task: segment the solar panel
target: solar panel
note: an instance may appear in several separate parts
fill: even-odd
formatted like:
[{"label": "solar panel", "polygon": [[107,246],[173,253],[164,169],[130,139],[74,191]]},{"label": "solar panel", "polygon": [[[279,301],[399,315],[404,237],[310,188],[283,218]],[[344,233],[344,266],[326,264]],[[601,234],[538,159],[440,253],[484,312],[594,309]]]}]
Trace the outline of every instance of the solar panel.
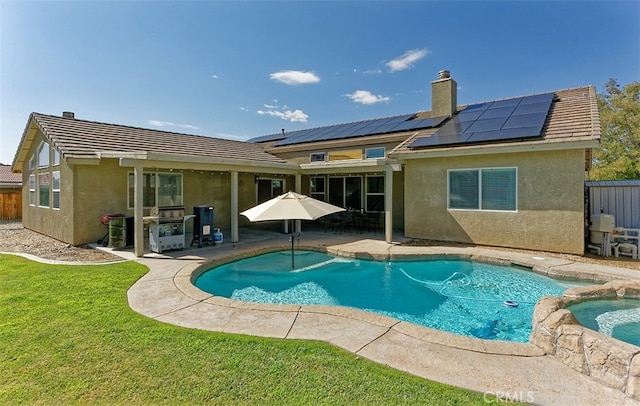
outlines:
[{"label": "solar panel", "polygon": [[548,93],[544,94],[541,94],[524,97],[520,104],[521,105],[535,103],[542,103],[542,102],[550,104],[553,100],[554,96],[554,93]]},{"label": "solar panel", "polygon": [[554,97],[554,93],[542,94],[495,101],[468,106],[449,121],[430,137],[420,137],[413,141],[407,148],[418,148],[441,147],[458,143],[477,143],[503,141],[538,137],[542,137],[541,133]]},{"label": "solar panel", "polygon": [[487,120],[480,119],[474,122],[471,126],[467,128],[466,132],[477,132],[488,131],[499,130],[502,126],[507,120],[507,117],[498,117],[500,118],[485,119]]},{"label": "solar panel", "polygon": [[[393,127],[404,122],[414,116],[414,113],[376,119],[333,125],[329,126],[297,131],[295,135],[293,133],[289,136],[283,139],[282,135],[274,139],[281,140],[274,145],[281,146],[302,143],[338,139],[385,133],[393,131]],[[422,121],[410,123],[413,126],[420,126],[437,125],[438,122],[433,119],[428,119],[429,121]]]},{"label": "solar panel", "polygon": [[489,103],[479,103],[472,105],[467,106],[463,112],[479,111],[483,111],[489,108],[492,104],[492,102],[487,102]]},{"label": "solar panel", "polygon": [[502,108],[507,107],[514,107],[520,104],[523,98],[521,97],[518,97],[514,98],[499,100],[492,102],[489,108],[490,109]]},{"label": "solar panel", "polygon": [[486,110],[476,110],[468,111],[465,109],[456,116],[457,119],[462,122],[463,121],[474,121],[478,119]]},{"label": "solar panel", "polygon": [[516,115],[536,113],[547,113],[549,109],[549,103],[545,102],[535,103],[522,104],[517,107],[514,111],[512,115]]},{"label": "solar panel", "polygon": [[439,135],[425,136],[417,138],[411,145],[412,148],[420,148],[437,146],[439,147],[449,145],[461,144],[466,142],[467,136],[463,134],[453,134],[449,135]]},{"label": "solar panel", "polygon": [[494,108],[488,109],[478,118],[481,120],[497,118],[509,117],[515,109],[515,106],[508,106],[510,107]]},{"label": "solar panel", "polygon": [[466,122],[460,122],[456,120],[450,120],[441,127],[437,132],[437,134],[445,135],[458,134],[462,134],[474,123],[470,121]]},{"label": "solar panel", "polygon": [[286,138],[286,136],[281,133],[273,133],[275,134],[271,134],[257,137],[249,139],[248,141],[251,142],[265,142],[279,140]]},{"label": "solar panel", "polygon": [[508,129],[524,127],[535,127],[533,126],[542,127],[542,126],[546,117],[538,113],[532,114],[515,115],[510,117],[505,123],[502,127],[502,129]]},{"label": "solar panel", "polygon": [[506,99],[470,105],[447,121],[448,117],[435,117],[419,119],[413,118],[416,114],[407,114],[295,131],[283,134],[277,133],[254,138],[250,141],[255,142],[276,141],[275,146],[279,146],[388,133],[438,127],[445,122],[433,136],[417,138],[408,148],[419,148],[458,144],[465,142],[487,142],[539,136],[554,97],[554,92],[536,95]]},{"label": "solar panel", "polygon": [[380,126],[376,128],[376,132],[382,134],[397,131],[394,129],[403,123],[414,115],[405,115],[403,116],[397,116]]},{"label": "solar panel", "polygon": [[521,127],[519,128],[505,129],[481,132],[471,133],[465,142],[469,143],[473,143],[493,141],[498,141],[518,139],[540,136],[538,127]]}]

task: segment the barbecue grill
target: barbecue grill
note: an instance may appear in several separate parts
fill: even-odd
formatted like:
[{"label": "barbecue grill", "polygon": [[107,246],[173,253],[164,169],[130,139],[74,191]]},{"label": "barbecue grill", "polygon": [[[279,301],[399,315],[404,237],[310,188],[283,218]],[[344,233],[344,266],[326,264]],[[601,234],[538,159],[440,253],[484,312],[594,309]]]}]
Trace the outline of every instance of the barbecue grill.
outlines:
[{"label": "barbecue grill", "polygon": [[105,234],[102,238],[97,240],[97,244],[105,247],[108,246],[109,242],[109,227],[110,221],[113,217],[114,218],[124,217],[124,214],[118,213],[116,214],[104,214],[100,217],[100,221],[107,229],[106,233]]},{"label": "barbecue grill", "polygon": [[195,216],[189,215],[185,216],[183,206],[157,206],[151,208],[149,217],[145,217],[145,221],[150,222],[149,231],[149,241],[150,249],[155,252],[160,253],[167,250],[184,249],[185,243],[185,221]]}]

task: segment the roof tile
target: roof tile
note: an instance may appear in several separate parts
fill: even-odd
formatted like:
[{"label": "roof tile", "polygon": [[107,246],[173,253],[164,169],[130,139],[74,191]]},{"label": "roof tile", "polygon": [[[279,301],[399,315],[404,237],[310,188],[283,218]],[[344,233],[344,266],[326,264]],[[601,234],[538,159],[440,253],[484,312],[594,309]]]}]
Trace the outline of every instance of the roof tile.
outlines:
[{"label": "roof tile", "polygon": [[278,163],[284,163],[284,160],[265,152],[260,145],[244,142],[194,135],[163,131],[83,120],[36,113],[32,113],[32,118],[61,154],[65,158],[97,158],[99,152],[109,151],[128,152],[142,152],[161,153],[220,158],[233,158],[243,160]]}]

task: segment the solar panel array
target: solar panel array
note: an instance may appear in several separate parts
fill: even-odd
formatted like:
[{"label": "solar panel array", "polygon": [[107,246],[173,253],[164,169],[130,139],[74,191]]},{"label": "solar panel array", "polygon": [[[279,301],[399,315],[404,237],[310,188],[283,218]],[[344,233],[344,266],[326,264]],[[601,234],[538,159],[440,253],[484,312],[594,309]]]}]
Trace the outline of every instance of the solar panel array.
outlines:
[{"label": "solar panel array", "polygon": [[418,138],[409,145],[410,149],[438,147],[460,144],[479,143],[541,137],[541,132],[554,97],[554,92],[536,95],[521,97],[471,105],[456,115],[442,126],[435,134]]},{"label": "solar panel array", "polygon": [[323,141],[355,137],[378,134],[382,134],[436,127],[444,121],[447,117],[441,117],[418,119],[412,119],[416,114],[406,114],[394,116],[348,123],[327,126],[309,129],[293,131],[285,133],[278,133],[255,138],[250,140],[252,142],[259,142],[278,141],[274,146],[280,146],[319,141]]}]

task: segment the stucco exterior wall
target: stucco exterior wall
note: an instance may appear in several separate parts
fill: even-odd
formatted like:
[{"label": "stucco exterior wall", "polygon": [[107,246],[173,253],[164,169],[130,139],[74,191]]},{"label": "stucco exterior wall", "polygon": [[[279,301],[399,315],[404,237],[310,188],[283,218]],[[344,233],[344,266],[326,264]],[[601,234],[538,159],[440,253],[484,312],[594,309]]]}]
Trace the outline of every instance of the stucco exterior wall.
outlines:
[{"label": "stucco exterior wall", "polygon": [[[73,203],[72,191],[74,186],[71,180],[73,175],[72,171],[68,164],[61,160],[60,164],[46,168],[40,168],[33,171],[28,170],[29,160],[35,153],[37,156],[37,149],[44,139],[40,132],[36,136],[22,168],[22,222],[24,227],[70,244],[74,244],[73,233],[73,213],[70,209]],[[38,190],[36,186],[36,205],[29,205],[29,176],[34,173],[37,186],[38,180],[38,173],[51,172],[53,171],[60,171],[60,208],[56,209],[49,207],[39,207],[37,202],[38,196]],[[54,195],[50,189],[50,207]]]},{"label": "stucco exterior wall", "polygon": [[[552,151],[408,160],[405,164],[405,236],[412,238],[427,239],[579,254],[584,253],[584,150]],[[518,208],[516,212],[499,212],[447,209],[447,169],[482,168],[487,167],[518,167]]]}]

